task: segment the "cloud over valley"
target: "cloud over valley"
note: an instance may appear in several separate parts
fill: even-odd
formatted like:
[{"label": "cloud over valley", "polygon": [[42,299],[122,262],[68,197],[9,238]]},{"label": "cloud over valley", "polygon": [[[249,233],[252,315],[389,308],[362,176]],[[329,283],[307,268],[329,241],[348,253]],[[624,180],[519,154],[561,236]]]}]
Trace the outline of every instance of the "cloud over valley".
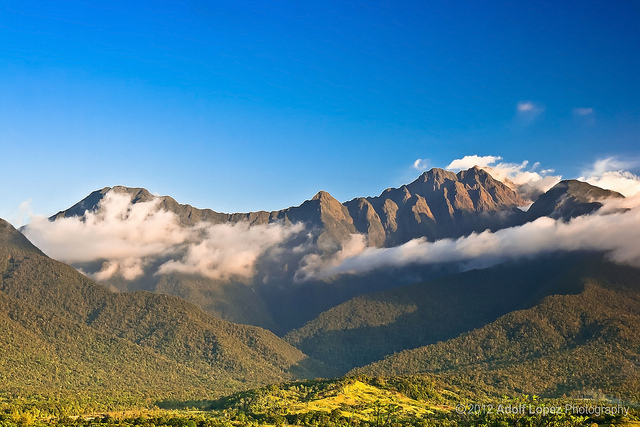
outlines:
[{"label": "cloud over valley", "polygon": [[506,260],[535,256],[556,251],[574,251],[579,250],[604,251],[612,261],[640,267],[640,197],[631,199],[610,200],[595,214],[578,217],[568,222],[544,217],[520,226],[503,229],[495,232],[486,231],[455,239],[446,239],[430,242],[423,239],[414,239],[402,245],[390,248],[364,248],[361,253],[341,259],[340,262],[326,263],[325,268],[315,271],[319,277],[329,277],[339,274],[360,274],[380,268],[396,268],[416,264],[433,264],[445,262],[461,262],[464,269],[482,268],[497,264]]},{"label": "cloud over valley", "polygon": [[51,257],[72,264],[78,264],[103,261],[101,270],[89,273],[95,280],[104,281],[118,275],[127,280],[133,280],[143,275],[146,267],[161,259],[169,259],[158,266],[157,273],[181,273],[198,275],[216,279],[236,277],[246,278],[251,276],[257,259],[265,251],[284,242],[290,237],[303,229],[300,224],[286,225],[278,223],[250,226],[246,223],[213,224],[205,222],[189,227],[181,225],[176,214],[159,208],[159,198],[146,202],[132,203],[130,195],[108,192],[100,202],[97,210],[85,212],[84,216],[61,218],[51,221],[43,217],[34,217],[31,222],[24,230],[25,235]]}]

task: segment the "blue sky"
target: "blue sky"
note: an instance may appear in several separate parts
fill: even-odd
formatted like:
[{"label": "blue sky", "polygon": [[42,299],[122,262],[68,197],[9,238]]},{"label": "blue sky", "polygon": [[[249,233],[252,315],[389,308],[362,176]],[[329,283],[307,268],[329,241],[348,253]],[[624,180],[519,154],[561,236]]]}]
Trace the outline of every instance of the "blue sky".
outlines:
[{"label": "blue sky", "polygon": [[28,211],[48,215],[69,206],[96,189],[114,185],[140,186],[193,205],[221,211],[275,210],[298,204],[323,189],[342,201],[363,195],[378,195],[384,188],[409,182],[420,173],[410,166],[421,158],[430,166],[442,167],[466,155],[497,155],[510,162],[534,161],[566,177],[577,177],[596,160],[613,156],[621,160],[640,158],[640,3],[631,1],[458,1],[454,2],[380,1],[357,2],[241,1],[0,1],[0,180],[0,216],[20,223],[20,203],[30,200]]}]

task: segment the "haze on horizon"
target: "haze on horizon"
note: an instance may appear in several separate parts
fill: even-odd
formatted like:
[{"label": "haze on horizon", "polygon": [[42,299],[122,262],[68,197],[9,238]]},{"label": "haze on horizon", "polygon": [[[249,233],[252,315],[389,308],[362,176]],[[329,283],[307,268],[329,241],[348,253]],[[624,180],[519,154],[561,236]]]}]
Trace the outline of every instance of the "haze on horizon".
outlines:
[{"label": "haze on horizon", "polygon": [[385,188],[410,182],[422,171],[432,167],[456,168],[455,161],[471,160],[523,179],[591,178],[604,187],[621,178],[632,186],[640,171],[640,26],[640,5],[633,2],[517,2],[512,4],[377,2],[363,4],[244,1],[232,3],[189,0],[158,3],[5,1],[0,12],[0,143],[4,160],[0,173],[0,217],[22,226],[30,213],[49,215],[68,207],[98,188],[120,184],[145,188],[195,206],[228,212],[274,210],[296,205],[323,189],[342,201],[358,196],[377,195]]}]

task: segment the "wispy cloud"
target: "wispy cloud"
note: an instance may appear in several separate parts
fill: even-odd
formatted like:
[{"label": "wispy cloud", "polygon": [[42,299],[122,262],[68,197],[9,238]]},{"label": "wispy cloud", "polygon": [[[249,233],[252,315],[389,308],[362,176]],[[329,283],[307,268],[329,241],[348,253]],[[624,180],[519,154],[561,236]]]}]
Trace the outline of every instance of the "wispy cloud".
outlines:
[{"label": "wispy cloud", "polygon": [[640,161],[636,159],[621,160],[615,157],[610,157],[597,160],[590,168],[583,171],[582,175],[579,179],[602,188],[608,189],[619,192],[626,196],[632,196],[640,193],[640,177],[626,170],[639,167]]},{"label": "wispy cloud", "polygon": [[536,108],[534,104],[532,102],[528,101],[522,101],[517,103],[517,111],[520,112],[531,112],[535,110]]},{"label": "wispy cloud", "polygon": [[593,114],[594,112],[593,108],[579,107],[580,108],[575,108],[573,109],[573,113],[578,116],[588,116]]},{"label": "wispy cloud", "polygon": [[520,163],[501,162],[502,157],[498,156],[487,156],[469,155],[460,159],[456,159],[446,166],[446,169],[457,171],[470,168],[474,166],[478,166],[486,170],[496,179],[506,184],[516,191],[526,200],[531,200],[547,190],[560,181],[562,177],[559,175],[553,175],[554,170],[550,169],[539,170],[540,164],[537,162],[530,166],[527,160]]},{"label": "wispy cloud", "polygon": [[521,125],[528,125],[535,121],[539,117],[544,113],[545,109],[543,105],[529,101],[521,101],[516,104],[516,118],[518,123],[519,121]]},{"label": "wispy cloud", "polygon": [[30,217],[33,216],[33,213],[31,205],[32,203],[32,199],[28,199],[21,202],[18,207],[11,212],[6,220],[15,226],[19,227],[27,223]]},{"label": "wispy cloud", "polygon": [[412,167],[417,170],[419,171],[423,171],[427,170],[430,166],[430,162],[429,159],[416,159],[413,164]]},{"label": "wispy cloud", "polygon": [[339,267],[342,262],[351,257],[356,256],[364,251],[367,246],[366,237],[360,234],[352,234],[350,238],[344,241],[340,250],[334,254],[326,254],[322,255],[315,253],[308,254],[303,257],[297,270],[294,276],[295,282],[301,282],[318,277],[323,271],[327,271]]},{"label": "wispy cloud", "polygon": [[536,115],[541,113],[546,109],[542,105],[535,103],[531,101],[521,101],[517,103],[516,108],[517,112],[521,114],[534,114]]},{"label": "wispy cloud", "polygon": [[612,156],[596,160],[590,168],[584,170],[582,174],[586,176],[599,176],[609,171],[622,171],[632,169],[640,166],[640,159],[631,159],[621,160],[616,157]]}]

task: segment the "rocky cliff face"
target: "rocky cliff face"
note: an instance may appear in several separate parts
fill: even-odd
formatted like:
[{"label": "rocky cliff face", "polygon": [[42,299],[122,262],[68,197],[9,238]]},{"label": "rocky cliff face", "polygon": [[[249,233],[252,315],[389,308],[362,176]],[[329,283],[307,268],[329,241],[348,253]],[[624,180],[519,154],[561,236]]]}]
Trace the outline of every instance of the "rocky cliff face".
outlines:
[{"label": "rocky cliff face", "polygon": [[522,212],[516,208],[526,203],[511,189],[493,178],[482,169],[475,167],[457,174],[440,169],[433,169],[424,173],[412,183],[396,188],[387,189],[379,197],[357,198],[345,203],[356,220],[355,224],[359,232],[369,235],[369,245],[374,246],[392,246],[403,243],[414,238],[425,237],[429,240],[451,237],[458,237],[477,231],[500,228],[518,223],[523,217]]},{"label": "rocky cliff face", "polygon": [[252,225],[266,224],[278,221],[286,223],[304,222],[321,250],[335,250],[351,235],[357,233],[365,235],[369,246],[381,247],[398,245],[415,238],[424,237],[430,240],[459,237],[475,231],[480,232],[486,229],[496,229],[522,222],[524,214],[516,208],[526,203],[515,192],[478,167],[467,170],[457,173],[435,168],[423,174],[411,183],[397,188],[388,188],[378,197],[360,197],[341,204],[326,191],[320,191],[310,200],[305,201],[299,206],[271,212],[261,211],[246,213],[222,213],[181,204],[167,196],[154,196],[144,188],[108,187],[94,192],[74,206],[51,217],[51,221],[62,217],[81,216],[87,211],[94,211],[107,193],[112,192],[130,195],[132,204],[158,199],[158,208],[176,213],[182,225],[189,226],[202,222],[217,224],[247,221]]}]

